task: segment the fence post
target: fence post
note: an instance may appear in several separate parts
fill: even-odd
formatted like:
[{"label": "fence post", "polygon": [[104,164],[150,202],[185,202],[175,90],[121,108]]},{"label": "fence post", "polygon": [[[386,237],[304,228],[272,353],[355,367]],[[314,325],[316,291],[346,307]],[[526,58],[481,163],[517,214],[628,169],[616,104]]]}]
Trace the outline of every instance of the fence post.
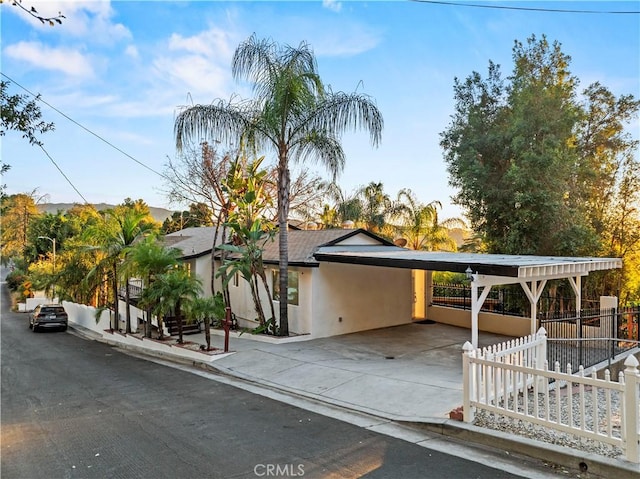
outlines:
[{"label": "fence post", "polygon": [[626,367],[624,371],[625,388],[624,391],[624,407],[625,437],[623,437],[623,441],[626,459],[632,462],[636,463],[640,462],[638,442],[639,438],[638,432],[639,424],[639,412],[638,385],[640,381],[640,374],[638,370],[639,361],[633,355],[629,355],[624,363]]},{"label": "fence post", "polygon": [[474,412],[471,407],[471,395],[474,394],[475,387],[470,368],[470,358],[475,349],[471,343],[468,341],[463,344],[463,417],[463,421],[469,423],[474,420]]},{"label": "fence post", "polygon": [[[541,370],[546,369],[547,353],[547,335],[546,331],[544,327],[540,327],[536,334],[536,339],[540,341],[536,349],[535,368]],[[543,376],[538,376],[537,380],[539,388],[544,388],[545,391],[548,386],[548,379]]]}]

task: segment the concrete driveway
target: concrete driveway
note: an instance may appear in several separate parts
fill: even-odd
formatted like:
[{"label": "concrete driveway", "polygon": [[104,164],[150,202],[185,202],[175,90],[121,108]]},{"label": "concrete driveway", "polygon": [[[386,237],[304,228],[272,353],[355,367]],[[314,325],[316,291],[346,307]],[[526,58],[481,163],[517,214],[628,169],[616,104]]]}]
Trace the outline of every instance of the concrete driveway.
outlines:
[{"label": "concrete driveway", "polygon": [[[230,349],[236,353],[212,362],[210,367],[225,373],[267,386],[291,392],[322,401],[396,420],[420,422],[446,418],[452,409],[462,404],[462,346],[470,337],[470,330],[437,323],[429,324],[414,323],[406,325],[327,338],[277,344],[261,342],[249,339],[244,335],[230,340]],[[510,339],[509,337],[480,332],[479,346],[485,346]],[[203,335],[189,335],[186,339],[204,344]],[[212,346],[221,347],[222,337],[212,336]]]}]

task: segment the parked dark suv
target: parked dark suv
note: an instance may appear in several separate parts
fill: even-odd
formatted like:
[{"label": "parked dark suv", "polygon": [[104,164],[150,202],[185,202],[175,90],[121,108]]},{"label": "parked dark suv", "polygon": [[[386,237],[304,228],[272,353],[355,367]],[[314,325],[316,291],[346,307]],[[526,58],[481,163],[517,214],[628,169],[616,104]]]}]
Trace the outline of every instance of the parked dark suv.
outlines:
[{"label": "parked dark suv", "polygon": [[57,328],[66,331],[68,324],[68,316],[63,306],[58,304],[42,304],[37,306],[29,316],[29,328],[35,332],[39,329]]}]

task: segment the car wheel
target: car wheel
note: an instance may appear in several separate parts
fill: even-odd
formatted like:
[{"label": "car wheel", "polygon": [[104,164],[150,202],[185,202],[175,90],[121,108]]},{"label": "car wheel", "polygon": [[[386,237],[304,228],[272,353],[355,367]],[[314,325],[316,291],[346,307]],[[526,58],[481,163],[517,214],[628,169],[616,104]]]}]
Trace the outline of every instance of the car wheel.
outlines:
[{"label": "car wheel", "polygon": [[37,326],[36,328],[35,323],[32,327],[32,330],[35,334],[37,331]]},{"label": "car wheel", "polygon": [[67,331],[68,326],[67,328],[67,326],[63,326],[62,329],[63,332]]}]

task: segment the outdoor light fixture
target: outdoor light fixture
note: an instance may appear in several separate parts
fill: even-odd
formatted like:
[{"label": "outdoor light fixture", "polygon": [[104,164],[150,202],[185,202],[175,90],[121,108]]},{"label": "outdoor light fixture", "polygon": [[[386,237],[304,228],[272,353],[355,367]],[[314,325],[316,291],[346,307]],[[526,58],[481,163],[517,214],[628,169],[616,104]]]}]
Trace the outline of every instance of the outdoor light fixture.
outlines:
[{"label": "outdoor light fixture", "polygon": [[473,278],[473,272],[470,266],[469,265],[465,271],[465,274],[467,279],[470,280]]}]

